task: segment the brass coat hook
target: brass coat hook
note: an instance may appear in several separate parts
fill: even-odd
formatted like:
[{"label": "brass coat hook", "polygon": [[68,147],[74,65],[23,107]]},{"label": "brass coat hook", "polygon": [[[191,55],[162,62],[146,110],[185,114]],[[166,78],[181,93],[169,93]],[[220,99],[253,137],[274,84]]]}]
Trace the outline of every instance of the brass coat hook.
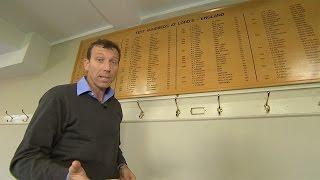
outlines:
[{"label": "brass coat hook", "polygon": [[178,101],[177,103],[178,94],[175,98],[175,102],[177,110],[176,108],[176,117],[180,117],[179,116],[181,112],[178,106]]},{"label": "brass coat hook", "polygon": [[144,116],[144,112],[141,107],[139,103],[139,101],[137,101],[137,104],[140,110],[139,119],[142,119]]},{"label": "brass coat hook", "polygon": [[270,95],[270,91],[267,91],[267,99],[265,105],[264,103],[264,107],[267,114],[268,113],[270,112],[270,107],[268,103]]},{"label": "brass coat hook", "polygon": [[219,93],[217,98],[218,100],[218,106],[217,111],[219,115],[220,116],[223,110],[221,107],[220,102],[220,96]]},{"label": "brass coat hook", "polygon": [[22,120],[25,122],[28,121],[29,117],[24,111],[22,108],[22,112],[27,118]]},{"label": "brass coat hook", "polygon": [[14,118],[12,116],[8,114],[7,110],[5,111],[6,115],[8,115],[11,119],[12,120],[7,120],[7,122],[12,122]]}]

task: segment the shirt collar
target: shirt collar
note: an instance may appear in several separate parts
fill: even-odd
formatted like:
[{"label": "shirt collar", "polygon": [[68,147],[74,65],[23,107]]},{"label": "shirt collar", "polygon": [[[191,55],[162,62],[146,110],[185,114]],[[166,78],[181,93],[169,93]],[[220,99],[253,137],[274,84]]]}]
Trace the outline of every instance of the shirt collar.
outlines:
[{"label": "shirt collar", "polygon": [[[87,81],[85,76],[83,76],[77,83],[77,95],[79,96],[83,94],[87,93],[91,96],[97,99],[91,89]],[[114,90],[110,87],[108,88],[107,88],[105,93],[103,103],[107,101],[109,99],[114,95]]]}]

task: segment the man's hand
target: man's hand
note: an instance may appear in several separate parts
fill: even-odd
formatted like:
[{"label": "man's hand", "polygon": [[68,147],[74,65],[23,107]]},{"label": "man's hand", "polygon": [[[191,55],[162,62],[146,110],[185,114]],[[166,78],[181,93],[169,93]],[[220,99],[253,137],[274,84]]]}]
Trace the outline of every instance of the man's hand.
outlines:
[{"label": "man's hand", "polygon": [[67,180],[89,180],[89,178],[87,176],[85,171],[82,167],[80,162],[78,161],[73,161],[71,166],[69,168],[69,174],[68,172]]},{"label": "man's hand", "polygon": [[120,180],[136,180],[136,178],[134,174],[132,172],[128,167],[127,165],[124,165],[120,167]]}]

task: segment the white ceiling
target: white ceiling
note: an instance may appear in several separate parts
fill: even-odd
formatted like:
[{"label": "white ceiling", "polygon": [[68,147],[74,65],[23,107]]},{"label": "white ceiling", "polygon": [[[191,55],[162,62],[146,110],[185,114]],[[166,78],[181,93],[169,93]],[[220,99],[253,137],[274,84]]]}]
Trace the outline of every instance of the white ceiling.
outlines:
[{"label": "white ceiling", "polygon": [[40,35],[52,44],[55,44],[63,41],[95,32],[116,27],[120,28],[138,25],[147,19],[183,10],[184,9],[190,9],[200,7],[210,8],[232,3],[240,2],[244,0],[0,0],[0,18],[25,33],[34,32]]}]

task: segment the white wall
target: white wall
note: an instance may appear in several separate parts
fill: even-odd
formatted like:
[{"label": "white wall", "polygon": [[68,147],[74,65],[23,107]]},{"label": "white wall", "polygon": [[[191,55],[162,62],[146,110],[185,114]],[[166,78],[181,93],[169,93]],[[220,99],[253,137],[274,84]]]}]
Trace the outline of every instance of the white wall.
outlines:
[{"label": "white wall", "polygon": [[[181,95],[178,99],[178,103],[181,113],[179,117],[175,116],[176,108],[173,97],[153,98],[143,98],[139,100],[145,115],[142,119],[137,118],[140,111],[135,100],[121,100],[124,113],[124,122],[122,126],[122,148],[130,167],[135,173],[139,180],[180,180],[207,179],[230,180],[317,180],[320,175],[318,168],[320,145],[320,117],[320,90],[319,83],[314,84],[271,88],[269,103],[271,110],[269,114],[265,112],[264,105],[266,98],[265,89],[257,89],[221,92],[221,105],[223,109],[222,116],[218,115],[216,109],[218,105],[216,93],[210,93],[187,95]],[[11,157],[23,135],[26,125],[0,125],[0,140],[3,144],[0,149],[0,179],[8,180],[13,179],[8,172],[8,167]],[[193,107],[204,107],[206,110],[204,115],[191,115],[189,109]],[[10,105],[19,103],[24,104],[29,101],[21,102],[17,101],[5,102]],[[11,98],[17,92],[7,92]],[[294,87],[300,89],[289,89]],[[35,98],[31,96],[27,98]]]},{"label": "white wall", "polygon": [[[273,118],[251,119],[221,120],[170,122],[157,122],[127,123],[122,125],[122,136],[123,150],[131,169],[135,172],[139,180],[180,180],[207,179],[230,180],[299,180],[303,179],[312,180],[317,180],[320,176],[318,165],[320,161],[319,150],[320,152],[319,131],[319,116],[309,117]],[[0,150],[1,163],[0,164],[0,179],[5,180],[13,179],[7,171],[11,156],[23,134],[26,126],[1,126],[0,139],[2,143]]]},{"label": "white wall", "polygon": [[[218,106],[216,93],[210,93],[179,96],[178,103],[181,113],[179,117],[175,117],[176,106],[172,97],[154,100],[150,98],[138,99],[145,115],[143,119],[138,118],[140,111],[135,101],[128,100],[122,101],[125,122],[122,126],[122,143],[129,165],[140,180],[181,180],[206,179],[229,180],[317,180],[320,176],[318,162],[320,162],[320,138],[320,88],[318,84],[300,86],[272,87],[269,102],[271,109],[270,113],[266,113],[264,107],[266,100],[266,93],[261,89],[220,92],[221,105],[223,111],[220,117],[216,110]],[[204,115],[191,115],[190,111],[191,107],[204,107],[206,110]],[[294,87],[299,89],[286,89]]]},{"label": "white wall", "polygon": [[9,170],[9,164],[13,155],[23,136],[27,125],[0,125],[0,140],[1,144],[0,151],[0,179],[3,180],[8,180],[15,179],[10,175]]},{"label": "white wall", "polygon": [[316,180],[320,178],[319,165],[320,158],[319,153],[320,148],[319,135],[319,116],[317,117],[306,117],[247,119],[228,120],[218,121],[208,120],[210,121],[162,122],[132,123],[123,125],[123,132],[122,137],[126,156],[130,166],[140,180],[191,180],[198,179],[236,180]]}]

